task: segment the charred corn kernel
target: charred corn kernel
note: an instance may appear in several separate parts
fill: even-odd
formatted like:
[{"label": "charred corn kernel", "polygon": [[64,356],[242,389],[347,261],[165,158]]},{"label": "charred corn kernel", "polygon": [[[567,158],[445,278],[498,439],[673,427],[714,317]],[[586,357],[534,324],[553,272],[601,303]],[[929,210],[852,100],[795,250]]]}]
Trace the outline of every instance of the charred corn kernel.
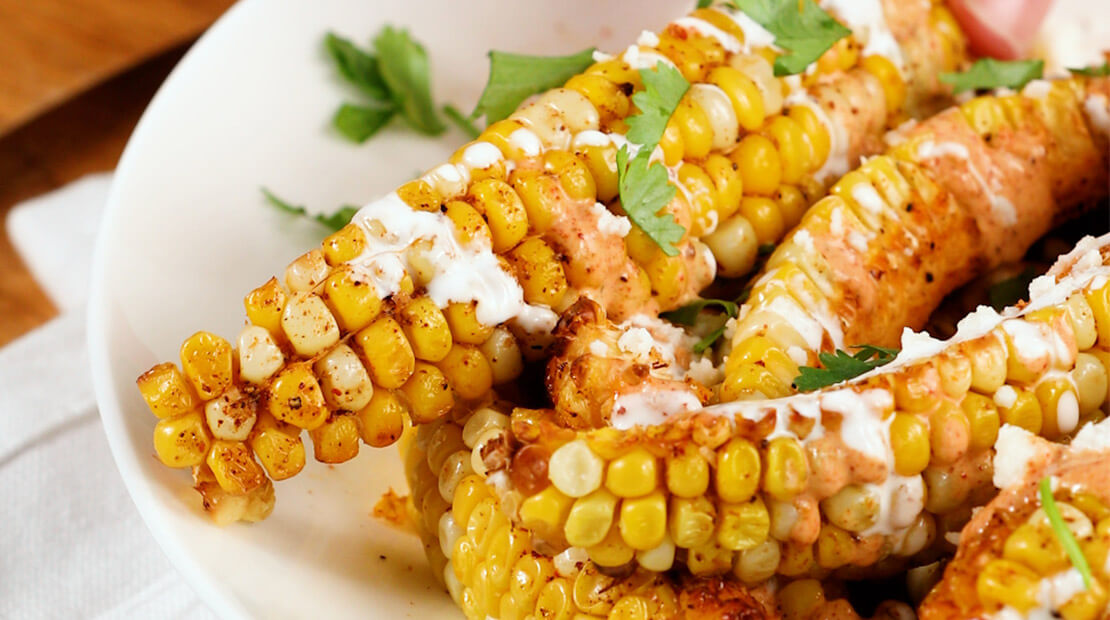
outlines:
[{"label": "charred corn kernel", "polygon": [[798,225],[809,206],[808,201],[803,193],[798,187],[791,185],[780,185],[774,193],[773,199],[777,206],[784,223],[785,229],[791,229]]},{"label": "charred corn kernel", "polygon": [[926,469],[922,474],[926,488],[926,498],[925,509],[930,513],[938,515],[948,513],[959,507],[966,500],[969,490],[969,482],[963,474],[955,473],[949,469],[932,467]]},{"label": "charred corn kernel", "polygon": [[625,118],[628,114],[630,105],[628,96],[613,82],[599,75],[580,74],[573,77],[565,84],[565,88],[578,92],[586,98],[598,111],[600,124],[606,124],[614,120]]},{"label": "charred corn kernel", "polygon": [[1086,417],[1097,411],[1107,399],[1108,385],[1108,376],[1106,368],[1097,356],[1087,353],[1078,353],[1075,366],[1070,375],[1076,387],[1078,398],[1080,415]]},{"label": "charred corn kernel", "polygon": [[615,523],[605,535],[602,542],[587,549],[590,559],[600,567],[617,567],[625,565],[634,559],[635,550],[629,546],[622,537],[618,526]]},{"label": "charred corn kernel", "polygon": [[567,496],[579,498],[593,493],[601,486],[605,465],[604,461],[593,452],[585,441],[577,439],[562,445],[552,453],[548,467],[548,474],[553,485]]},{"label": "charred corn kernel", "polygon": [[764,133],[774,144],[780,156],[782,171],[782,183],[796,184],[800,181],[807,170],[817,169],[813,165],[814,157],[813,150],[803,129],[797,122],[787,116],[777,116],[763,129]]},{"label": "charred corn kernel", "polygon": [[1079,407],[1078,400],[1069,380],[1061,378],[1041,381],[1036,387],[1034,392],[1042,411],[1042,427],[1041,432],[1044,437],[1051,439],[1056,439],[1075,430],[1079,422]]},{"label": "charred corn kernel", "polygon": [[1015,529],[1005,541],[1002,554],[1004,558],[1018,562],[1043,574],[1052,574],[1068,568],[1069,560],[1063,548],[1051,530],[1039,527],[1032,523],[1024,523]]},{"label": "charred corn kernel", "polygon": [[563,268],[554,251],[540,237],[530,237],[522,242],[510,252],[507,257],[516,277],[524,292],[525,302],[555,307],[560,303],[568,287],[567,281]]},{"label": "charred corn kernel", "polygon": [[531,531],[538,537],[545,540],[559,540],[563,534],[563,525],[566,521],[575,500],[561,493],[553,486],[549,486],[542,491],[524,500],[520,507],[520,519],[523,526]]},{"label": "charred corn kernel", "polygon": [[488,226],[480,213],[469,204],[460,200],[451,200],[445,206],[444,213],[452,222],[461,243],[465,245],[475,245],[488,247],[492,245],[492,237]]},{"label": "charred corn kernel", "polygon": [[246,440],[257,419],[257,400],[250,397],[244,397],[236,390],[230,390],[220,396],[206,403],[204,409],[205,420],[213,436],[217,439],[240,441]]},{"label": "charred corn kernel", "polygon": [[470,185],[468,196],[473,206],[485,219],[489,227],[492,240],[492,248],[495,253],[501,254],[515,246],[524,237],[528,230],[528,217],[524,206],[516,192],[507,183],[494,179],[486,179]]},{"label": "charred corn kernel", "polygon": [[255,325],[247,325],[240,333],[238,341],[239,366],[239,376],[243,379],[252,383],[261,383],[282,367],[284,360],[284,356],[268,330]]},{"label": "charred corn kernel", "polygon": [[248,443],[272,480],[279,481],[292,477],[302,470],[306,462],[304,446],[299,435],[301,429],[283,424],[270,416],[265,415],[257,422]]},{"label": "charred corn kernel", "polygon": [[781,556],[779,544],[776,540],[767,540],[738,554],[734,562],[733,574],[746,584],[753,585],[763,582],[775,575]]},{"label": "charred corn kernel", "polygon": [[721,546],[714,540],[704,545],[689,549],[687,555],[687,568],[694,576],[701,577],[724,574],[731,570],[734,555],[732,551]]},{"label": "charred corn kernel", "polygon": [[789,437],[780,437],[771,440],[767,448],[763,473],[763,489],[776,499],[786,501],[804,490],[808,481],[808,466],[806,456],[801,445],[796,439]]},{"label": "charred corn kernel", "polygon": [[488,394],[493,382],[491,369],[488,361],[478,348],[471,345],[456,344],[438,365],[457,395],[465,399],[476,399]]},{"label": "charred corn kernel", "polygon": [[356,417],[345,416],[334,416],[322,425],[309,433],[313,442],[315,458],[319,461],[325,463],[340,463],[345,462],[357,456],[359,449],[359,431]]},{"label": "charred corn kernel", "polygon": [[703,495],[709,487],[709,462],[695,449],[687,449],[680,454],[666,460],[666,480],[668,491],[677,497],[692,498]]},{"label": "charred corn kernel", "polygon": [[1004,386],[995,394],[995,403],[998,404],[1001,421],[1005,424],[1013,424],[1038,435],[1043,427],[1043,413],[1038,399],[1030,392],[1024,389]]},{"label": "charred corn kernel", "polygon": [[151,411],[159,418],[168,418],[189,412],[200,403],[192,386],[173,363],[160,363],[142,374],[136,381],[138,388]]},{"label": "charred corn kernel", "polygon": [[930,455],[930,433],[927,425],[924,420],[915,415],[906,413],[896,413],[890,427],[891,446],[895,459],[895,471],[900,475],[909,476],[921,473],[929,463]]},{"label": "charred corn kernel", "polygon": [[418,297],[403,308],[400,313],[400,323],[417,359],[434,362],[442,360],[450,351],[452,344],[451,333],[444,315],[429,297]]},{"label": "charred corn kernel", "polygon": [[206,463],[213,474],[221,489],[228,493],[241,495],[249,492],[263,485],[266,480],[265,474],[254,459],[250,449],[242,442],[217,440],[212,443],[207,455]]},{"label": "charred corn kernel", "polygon": [[777,598],[781,603],[784,620],[800,620],[811,617],[812,612],[825,603],[824,591],[820,581],[813,579],[804,579],[789,583],[780,590]]},{"label": "charred corn kernel", "polygon": [[1098,345],[1104,348],[1110,348],[1110,285],[1105,285],[1100,288],[1086,291],[1084,296],[1092,312],[1096,327]]},{"label": "charred corn kernel", "polygon": [[665,572],[672,568],[674,561],[676,549],[675,544],[670,540],[669,536],[665,536],[663,541],[654,548],[647,550],[637,551],[636,558],[640,566],[650,571],[657,572]]},{"label": "charred corn kernel", "polygon": [[737,121],[742,128],[748,131],[755,131],[762,126],[766,113],[763,96],[755,83],[742,72],[730,66],[716,67],[707,75],[708,82],[719,87],[729,99],[732,104]]},{"label": "charred corn kernel", "polygon": [[490,363],[494,385],[500,385],[516,379],[523,370],[523,357],[517,340],[506,328],[496,328],[488,339],[480,346],[480,350]]},{"label": "charred corn kernel", "polygon": [[323,299],[344,331],[356,331],[364,327],[380,314],[382,305],[375,288],[371,283],[361,280],[349,270],[340,268],[333,271],[324,282]]},{"label": "charred corn kernel", "polygon": [[616,147],[611,144],[603,146],[598,146],[591,144],[576,144],[574,148],[576,155],[586,168],[594,182],[597,200],[607,204],[619,195],[619,177],[616,165]]},{"label": "charred corn kernel", "polygon": [[536,601],[534,617],[555,620],[570,620],[573,608],[572,587],[568,580],[561,578],[555,578],[542,587]]},{"label": "charred corn kernel", "polygon": [[477,303],[472,301],[466,303],[452,302],[444,309],[443,313],[451,332],[454,341],[465,344],[480,345],[488,340],[493,331],[492,327],[484,325],[477,319],[476,312]]},{"label": "charred corn kernel", "polygon": [[566,195],[575,200],[597,200],[597,189],[594,180],[587,167],[572,153],[562,150],[553,150],[544,154],[544,170],[553,175],[558,179]]},{"label": "charred corn kernel", "polygon": [[717,229],[703,239],[712,251],[717,264],[717,274],[727,277],[738,277],[749,273],[754,267],[760,244],[754,227],[743,214],[736,213],[719,225]]},{"label": "charred corn kernel", "polygon": [[716,489],[718,497],[725,502],[737,504],[748,501],[756,491],[761,477],[761,466],[759,453],[751,443],[741,438],[734,438],[717,452],[717,460]]},{"label": "charred corn kernel", "polygon": [[1004,384],[1006,379],[1007,359],[1007,353],[1005,345],[1000,339],[991,337],[978,340],[970,345],[969,355],[972,368],[972,388],[983,394],[992,394]]},{"label": "charred corn kernel", "polygon": [[332,408],[353,411],[363,408],[368,404],[373,393],[373,388],[369,375],[361,361],[351,348],[344,344],[340,344],[316,362],[314,368],[319,379],[325,399]]},{"label": "charred corn kernel", "polygon": [[590,494],[575,500],[568,515],[564,528],[564,534],[568,543],[573,546],[585,548],[600,544],[613,524],[619,498],[604,489],[599,489]]},{"label": "charred corn kernel", "polygon": [[443,202],[443,195],[427,181],[421,178],[412,180],[400,186],[397,190],[398,197],[408,205],[418,211],[438,211]]},{"label": "charred corn kernel", "polygon": [[483,407],[469,416],[463,426],[462,437],[464,444],[469,448],[476,447],[478,438],[491,429],[504,429],[509,427],[510,423],[509,417],[493,408]]},{"label": "charred corn kernel", "polygon": [[739,213],[745,217],[751,224],[759,244],[775,243],[780,239],[785,231],[785,224],[777,204],[770,198],[748,196],[741,200]]},{"label": "charred corn kernel", "polygon": [[812,148],[812,155],[807,172],[815,172],[823,165],[828,156],[830,148],[830,136],[826,127],[814,111],[807,105],[796,105],[790,107],[787,113],[788,117],[796,122],[802,129]]},{"label": "charred corn kernel", "polygon": [[328,416],[320,386],[307,364],[297,364],[288,366],[277,374],[269,387],[268,412],[276,419],[307,430],[312,430],[322,425]]},{"label": "charred corn kernel", "polygon": [[339,230],[325,238],[322,244],[322,254],[328,265],[335,266],[349,261],[360,255],[366,247],[366,241],[364,233],[356,224],[348,224]]},{"label": "charred corn kernel", "polygon": [[716,537],[718,544],[723,548],[735,551],[740,551],[753,548],[767,540],[770,527],[770,517],[765,504],[759,497],[755,497],[751,501],[740,504],[723,503],[718,506],[718,526]]},{"label": "charred corn kernel", "polygon": [[651,453],[642,448],[638,448],[613,460],[608,465],[605,480],[605,487],[618,496],[628,498],[644,496],[653,491],[657,485],[658,475],[656,459]]},{"label": "charred corn kernel", "polygon": [[929,417],[930,444],[933,462],[942,464],[956,461],[966,453],[970,442],[970,424],[962,409],[948,401],[941,401]]},{"label": "charred corn kernel", "polygon": [[987,563],[979,574],[976,581],[976,589],[980,602],[988,609],[997,609],[1003,606],[1010,606],[1023,614],[1037,605],[1037,594],[1041,578],[1035,571],[1015,561],[1004,559],[994,559]]},{"label": "charred corn kernel", "polygon": [[374,391],[367,405],[354,413],[359,422],[360,436],[365,443],[373,447],[382,447],[390,445],[399,439],[403,431],[407,412],[405,407],[392,392],[383,389]]},{"label": "charred corn kernel", "polygon": [[972,392],[967,394],[961,404],[962,409],[967,418],[969,427],[969,450],[976,451],[993,446],[1000,427],[1000,422],[997,408],[990,398]]},{"label": "charred corn kernel", "polygon": [[376,385],[389,389],[397,388],[404,384],[413,373],[415,358],[412,347],[402,328],[393,318],[386,316],[378,319],[355,334],[355,340],[368,364],[370,373]]},{"label": "charred corn kernel", "polygon": [[205,425],[205,421],[198,411],[193,411],[160,420],[155,428],[153,442],[155,451],[162,463],[170,467],[181,468],[202,464],[211,444],[211,438]]},{"label": "charred corn kernel", "polygon": [[196,333],[185,340],[180,349],[181,365],[184,374],[189,380],[202,400],[208,400],[220,394],[232,384],[232,349],[229,343],[217,335],[202,331]]},{"label": "charred corn kernel", "polygon": [[302,356],[310,357],[337,343],[340,337],[339,327],[334,317],[321,298],[315,294],[304,292],[298,292],[288,301],[282,314],[281,323],[283,331],[297,353]]},{"label": "charred corn kernel", "polygon": [[694,498],[671,498],[668,520],[668,533],[676,546],[688,549],[701,546],[711,540],[715,530],[715,520],[716,510],[714,505],[705,495]]},{"label": "charred corn kernel", "polygon": [[300,256],[288,265],[285,272],[285,283],[288,289],[294,293],[311,291],[322,282],[330,270],[321,250],[312,250]]},{"label": "charred corn kernel", "polygon": [[855,545],[851,534],[834,525],[828,524],[822,526],[816,544],[816,561],[821,568],[828,569],[834,569],[846,565],[853,559],[855,552]]},{"label": "charred corn kernel", "polygon": [[875,77],[879,82],[883,91],[888,112],[895,112],[901,110],[906,98],[906,86],[897,67],[887,58],[877,54],[864,57],[860,64],[863,69]]},{"label": "charred corn kernel", "polygon": [[446,414],[454,404],[449,382],[441,371],[433,365],[422,362],[416,362],[411,376],[399,390],[405,396],[413,422],[420,424],[427,423],[439,418]]},{"label": "charred corn kernel", "polygon": [[666,497],[662,489],[657,489],[648,495],[641,497],[624,499],[621,503],[619,525],[621,535],[627,545],[636,550],[649,550],[662,543],[667,530]]},{"label": "charred corn kernel", "polygon": [[789,577],[805,576],[820,568],[815,557],[815,544],[803,543],[782,543],[780,563],[778,570],[779,574]]},{"label": "charred corn kernel", "polygon": [[880,508],[880,499],[874,488],[851,483],[843,488],[834,495],[821,501],[821,511],[831,524],[850,532],[861,532],[873,526],[877,520]]},{"label": "charred corn kernel", "polygon": [[272,278],[263,285],[255,289],[244,298],[244,304],[248,319],[253,324],[265,328],[277,337],[280,333],[281,318],[286,300],[286,295],[276,278]]}]

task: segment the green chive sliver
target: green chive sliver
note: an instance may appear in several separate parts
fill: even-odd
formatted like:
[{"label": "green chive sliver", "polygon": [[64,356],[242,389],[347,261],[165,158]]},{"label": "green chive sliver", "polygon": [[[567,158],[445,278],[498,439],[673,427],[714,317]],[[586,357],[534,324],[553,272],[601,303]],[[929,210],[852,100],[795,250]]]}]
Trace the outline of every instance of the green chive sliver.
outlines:
[{"label": "green chive sliver", "polygon": [[1047,476],[1040,481],[1039,488],[1041,503],[1057,538],[1061,544],[1073,565],[1081,575],[1087,590],[1092,589],[1092,577],[1090,568],[1084,555],[1077,542],[1064,520],[1055,502],[1052,492],[1051,476]]}]

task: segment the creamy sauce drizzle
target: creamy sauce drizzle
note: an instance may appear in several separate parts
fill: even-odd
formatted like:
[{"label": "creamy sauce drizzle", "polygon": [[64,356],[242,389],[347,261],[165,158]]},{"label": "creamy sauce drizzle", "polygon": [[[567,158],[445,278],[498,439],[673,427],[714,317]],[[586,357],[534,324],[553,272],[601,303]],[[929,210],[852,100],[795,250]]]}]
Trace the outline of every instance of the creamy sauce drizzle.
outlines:
[{"label": "creamy sauce drizzle", "polygon": [[888,26],[880,0],[820,0],[819,5],[837,16],[851,29],[853,34],[863,45],[862,56],[880,55],[887,58],[905,75],[905,63],[901,49]]}]

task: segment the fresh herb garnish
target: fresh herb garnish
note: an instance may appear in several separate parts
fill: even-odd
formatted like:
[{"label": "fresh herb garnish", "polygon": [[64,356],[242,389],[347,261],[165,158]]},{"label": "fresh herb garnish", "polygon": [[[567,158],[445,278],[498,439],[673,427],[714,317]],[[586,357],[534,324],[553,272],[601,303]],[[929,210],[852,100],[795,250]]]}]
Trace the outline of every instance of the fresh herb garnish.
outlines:
[{"label": "fresh herb garnish", "polygon": [[628,130],[625,138],[637,148],[635,156],[630,155],[629,145],[622,145],[616,155],[618,174],[618,187],[622,207],[629,218],[669,256],[676,256],[679,250],[673,245],[683,237],[685,230],[670,213],[659,213],[673,198],[677,190],[670,182],[665,167],[657,162],[651,162],[651,157],[663,134],[668,120],[689,88],[689,82],[673,67],[659,62],[654,70],[640,69],[639,73],[645,88],[631,97],[640,113],[627,118]]},{"label": "fresh herb garnish", "polygon": [[952,73],[940,73],[938,77],[941,81],[953,86],[954,93],[960,93],[965,91],[990,89],[1003,87],[1018,89],[1034,79],[1040,79],[1043,75],[1044,62],[1040,60],[1012,61],[1002,61],[991,58],[978,59],[967,71]]},{"label": "fresh herb garnish", "polygon": [[357,47],[351,41],[330,32],[325,37],[325,47],[341,76],[368,96],[372,101],[386,103],[391,101],[388,89],[380,73],[378,61],[373,55]]},{"label": "fresh herb garnish", "polygon": [[696,8],[706,8],[712,5],[713,0],[697,0]]},{"label": "fresh herb garnish", "polygon": [[1048,518],[1057,539],[1065,551],[1074,567],[1081,575],[1087,590],[1092,589],[1092,577],[1091,570],[1083,553],[1072,533],[1065,522],[1053,497],[1051,477],[1046,475],[1039,483],[1039,492],[1042,506]]},{"label": "fresh herb garnish", "polygon": [[1022,272],[1010,278],[998,282],[990,286],[988,290],[989,302],[994,309],[1000,311],[1005,308],[1013,305],[1026,298],[1030,283],[1039,275],[1039,271],[1031,267],[1026,267]]},{"label": "fresh herb garnish", "polygon": [[475,139],[479,137],[481,132],[464,114],[451,104],[447,104],[442,107],[442,111],[445,117],[453,123],[471,139]]},{"label": "fresh herb garnish", "polygon": [[775,45],[786,53],[774,59],[774,72],[775,76],[792,75],[801,73],[839,40],[852,34],[850,30],[835,20],[812,0],[730,0],[731,4],[741,10],[775,36]]},{"label": "fresh herb garnish", "polygon": [[[671,311],[661,313],[662,317],[667,319],[674,323],[689,326],[695,325],[702,310],[708,307],[716,306],[723,310],[725,315],[730,318],[736,318],[739,313],[739,304],[744,303],[750,294],[750,288],[745,288],[735,300],[731,301],[716,299],[700,299]],[[710,347],[724,334],[727,324],[727,320],[696,343],[693,347],[694,353],[700,354]]]},{"label": "fresh herb garnish", "polygon": [[1090,77],[1103,77],[1110,76],[1110,61],[1106,61],[1100,66],[1091,66],[1080,68],[1070,68],[1067,70],[1076,75],[1080,75]]},{"label": "fresh herb garnish", "polygon": [[898,353],[896,349],[863,344],[856,346],[857,351],[854,355],[838,349],[834,353],[820,352],[818,356],[823,368],[803,366],[799,368],[800,374],[794,379],[794,385],[799,391],[806,392],[836,384],[856,377],[888,363],[894,359]]},{"label": "fresh herb garnish", "polygon": [[342,135],[351,140],[360,143],[368,139],[373,135],[393,117],[395,110],[391,105],[384,105],[376,104],[365,106],[345,103],[340,106],[332,120],[334,126]]},{"label": "fresh herb garnish", "polygon": [[429,63],[426,50],[403,29],[398,29],[386,25],[373,42],[378,59],[381,76],[390,91],[391,98],[397,106],[402,117],[415,129],[429,135],[438,135],[447,128],[438,115],[431,94]]},{"label": "fresh herb garnish", "polygon": [[490,51],[490,75],[474,111],[469,118],[475,119],[484,115],[488,124],[507,118],[528,96],[560,86],[592,64],[594,47],[566,56],[537,56],[516,54],[498,51]]},{"label": "fresh herb garnish", "polygon": [[264,187],[261,190],[269,204],[286,213],[308,217],[334,231],[338,230],[347,225],[358,210],[355,206],[345,205],[332,214],[321,214],[309,215],[306,208],[301,205],[294,205],[278,197]]}]

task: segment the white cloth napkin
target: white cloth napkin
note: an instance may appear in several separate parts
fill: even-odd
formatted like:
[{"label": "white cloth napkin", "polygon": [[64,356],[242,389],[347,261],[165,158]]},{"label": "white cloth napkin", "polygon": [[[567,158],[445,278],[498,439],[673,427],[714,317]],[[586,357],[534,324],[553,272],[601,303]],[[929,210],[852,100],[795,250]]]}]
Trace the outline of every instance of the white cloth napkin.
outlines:
[{"label": "white cloth napkin", "polygon": [[0,350],[0,618],[214,618],[166,559],[143,522],[126,491],[111,456],[94,402],[86,348],[84,306],[95,231],[107,196],[110,174],[91,176],[13,208],[8,219],[9,235],[26,263],[63,315]]}]

